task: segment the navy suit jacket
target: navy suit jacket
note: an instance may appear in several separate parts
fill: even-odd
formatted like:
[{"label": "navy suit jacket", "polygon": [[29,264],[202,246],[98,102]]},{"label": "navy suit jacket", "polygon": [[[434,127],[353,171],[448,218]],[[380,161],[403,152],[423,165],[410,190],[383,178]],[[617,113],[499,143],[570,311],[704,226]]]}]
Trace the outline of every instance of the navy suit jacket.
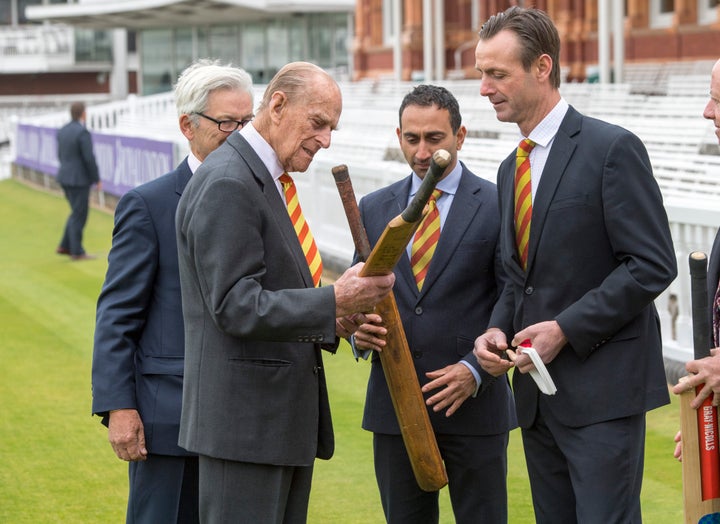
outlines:
[{"label": "navy suit jacket", "polygon": [[[502,260],[509,282],[493,313],[489,326],[504,329],[509,340],[520,330],[537,322],[557,320],[569,342],[547,368],[559,391],[546,399],[547,406],[561,423],[574,427],[635,415],[669,402],[663,359],[659,320],[653,301],[672,281],[678,271],[666,213],[645,147],[640,139],[625,129],[582,115],[570,107],[554,140],[533,203],[527,273],[521,269],[515,243],[513,207],[514,152],[503,161],[498,171],[498,188],[502,215],[501,234]],[[513,373],[513,386],[520,425],[528,428],[534,420],[540,393],[529,374]]]},{"label": "navy suit jacket", "polygon": [[92,373],[93,399],[92,412],[102,416],[106,424],[108,411],[123,408],[137,409],[143,421],[147,447],[150,453],[169,455],[186,455],[186,451],[178,446],[178,432],[180,419],[184,365],[184,334],[175,227],[175,212],[181,195],[192,174],[186,159],[174,171],[130,191],[121,198],[116,208],[112,247],[109,254],[106,279],[98,300]]},{"label": "navy suit jacket", "polygon": [[[451,417],[428,410],[435,433],[462,435],[491,435],[506,432],[517,426],[512,396],[506,376],[495,379],[482,370],[472,352],[475,338],[484,331],[503,282],[498,243],[500,221],[495,185],[476,176],[463,166],[463,173],[442,231],[421,292],[417,288],[407,254],[402,256],[395,269],[394,293],[420,384],[430,382],[425,373],[463,360],[476,369],[483,381],[477,398],[468,398]],[[406,208],[411,184],[411,176],[361,198],[359,206],[371,246],[376,243],[389,221]],[[379,358],[373,354],[362,428],[378,433],[401,434]]]},{"label": "navy suit jacket", "polygon": [[86,127],[79,121],[73,120],[58,130],[57,135],[59,166],[57,180],[60,185],[72,187],[84,187],[93,185],[99,181],[99,174],[93,151],[91,136]]}]

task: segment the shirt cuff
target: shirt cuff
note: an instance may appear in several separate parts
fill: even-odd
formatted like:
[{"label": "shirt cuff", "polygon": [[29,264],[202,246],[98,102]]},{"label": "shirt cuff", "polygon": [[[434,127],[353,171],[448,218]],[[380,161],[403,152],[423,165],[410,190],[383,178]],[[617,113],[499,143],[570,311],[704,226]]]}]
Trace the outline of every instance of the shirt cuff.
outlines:
[{"label": "shirt cuff", "polygon": [[353,355],[357,361],[359,359],[367,360],[371,354],[373,350],[365,350],[357,348],[355,344],[355,338],[352,334],[349,340]]},{"label": "shirt cuff", "polygon": [[466,366],[470,370],[474,377],[476,382],[476,387],[474,393],[472,394],[472,398],[476,397],[479,391],[480,387],[482,383],[482,379],[480,375],[475,368],[471,366],[467,361],[461,360],[460,363]]}]

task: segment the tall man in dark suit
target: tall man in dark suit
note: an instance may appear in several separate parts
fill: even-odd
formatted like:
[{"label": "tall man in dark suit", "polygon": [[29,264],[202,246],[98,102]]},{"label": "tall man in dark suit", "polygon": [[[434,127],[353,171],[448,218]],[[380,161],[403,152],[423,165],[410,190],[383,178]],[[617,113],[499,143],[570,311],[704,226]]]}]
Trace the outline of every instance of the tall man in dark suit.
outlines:
[{"label": "tall man in dark suit", "polygon": [[[692,408],[697,409],[710,394],[714,394],[713,405],[720,405],[720,321],[720,303],[718,303],[720,282],[720,231],[719,229],[712,247],[709,263],[707,279],[708,285],[708,302],[711,306],[710,324],[712,331],[710,340],[714,347],[711,351],[711,356],[691,361],[686,364],[687,371],[691,374],[687,381],[680,383],[673,388],[673,392],[678,394],[689,388],[694,389],[697,385],[704,384],[703,388],[691,403]],[[720,60],[718,60],[712,69],[710,89],[710,98],[703,112],[703,117],[714,122],[715,128],[715,133],[720,144]],[[675,453],[676,457],[680,457],[681,449],[678,442]],[[680,438],[679,432],[675,440]]]},{"label": "tall man in dark suit", "polygon": [[253,118],[252,78],[244,70],[208,61],[199,61],[187,68],[180,76],[174,91],[180,130],[189,141],[190,153],[174,171],[130,191],[121,198],[116,209],[112,248],[109,254],[106,279],[98,301],[92,374],[94,411],[108,427],[108,437],[117,457],[129,461],[129,492],[127,523],[198,522],[198,474],[197,457],[178,446],[183,377],[184,337],[174,217],[177,205],[186,184],[205,158],[234,132]]},{"label": "tall man in dark suit", "polygon": [[[517,425],[509,383],[505,376],[496,379],[482,370],[473,354],[473,341],[486,327],[503,282],[498,239],[500,223],[496,185],[474,175],[456,158],[466,136],[457,99],[443,87],[422,84],[406,95],[400,106],[397,133],[400,146],[412,172],[409,177],[363,197],[360,202],[361,216],[371,244],[375,244],[389,221],[402,211],[415,194],[429,167],[433,153],[441,148],[450,152],[452,159],[446,173],[435,187],[443,192],[436,202],[440,213],[440,236],[420,290],[412,268],[412,240],[396,267],[394,292],[420,383],[426,396],[430,418],[449,477],[449,488],[455,520],[458,524],[484,522],[507,522],[507,495],[506,488],[508,432]],[[439,519],[438,492],[424,492],[417,484],[409,461],[379,358],[375,355],[372,362],[362,427],[373,432],[375,470],[386,520],[390,523],[437,523]],[[383,337],[386,332],[381,323],[368,323],[359,327],[353,338],[355,349],[381,351],[385,344]],[[379,322],[377,315],[368,316]]]},{"label": "tall man in dark suit", "polygon": [[322,69],[306,62],[294,62],[282,67],[268,85],[254,120],[209,156],[187,186],[179,203],[176,220],[186,342],[185,379],[179,444],[199,455],[201,521],[257,524],[305,522],[315,456],[326,459],[333,455],[334,443],[321,349],[335,350],[337,337],[350,335],[337,318],[368,311],[392,289],[394,276],[358,277],[361,263],[348,270],[331,286],[318,286],[317,247],[307,226],[295,232],[302,214],[291,194],[295,193],[289,172],[305,172],[318,149],[327,148],[342,111],[341,92],[335,81]]},{"label": "tall man in dark suit", "polygon": [[[554,396],[542,394],[528,372],[533,366],[529,356],[520,351],[512,381],[538,523],[628,523],[641,521],[640,498],[644,456],[645,412],[669,402],[663,364],[659,319],[652,301],[669,285],[678,272],[667,218],[646,150],[639,138],[622,128],[581,115],[560,96],[559,33],[544,11],[514,7],[490,18],[481,28],[475,64],[482,77],[480,94],[488,97],[501,121],[516,122],[524,139],[521,153],[529,151],[530,185],[522,184],[528,167],[523,154],[512,154],[499,166],[498,179],[501,219],[500,242],[504,267],[509,280],[491,316],[488,331],[476,340],[475,353],[484,369],[495,376],[507,372],[513,363],[502,358],[504,350],[528,340],[545,364],[558,389]],[[515,220],[515,177],[518,165],[518,196],[531,196],[531,206],[518,206],[517,215],[527,220]],[[529,244],[522,248],[529,217]]]},{"label": "tall man in dark suit", "polygon": [[71,209],[71,213],[66,222],[63,235],[59,245],[56,250],[57,254],[70,255],[73,260],[81,260],[95,258],[86,254],[82,244],[83,230],[87,221],[89,209],[89,192],[92,185],[97,184],[98,191],[102,187],[96,162],[90,133],[85,126],[86,116],[85,103],[77,102],[72,104],[70,109],[71,121],[57,131],[57,141],[59,165],[57,181],[61,186]]}]

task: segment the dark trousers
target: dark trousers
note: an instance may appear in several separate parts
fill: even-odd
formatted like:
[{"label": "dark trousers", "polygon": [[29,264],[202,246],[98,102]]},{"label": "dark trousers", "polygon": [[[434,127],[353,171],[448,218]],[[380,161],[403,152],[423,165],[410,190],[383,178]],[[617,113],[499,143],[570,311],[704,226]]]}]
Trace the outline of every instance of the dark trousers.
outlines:
[{"label": "dark trousers", "polygon": [[200,521],[204,524],[304,524],[307,520],[307,515],[313,470],[313,466],[279,466],[247,463],[217,459],[201,455],[199,459],[200,483]]},{"label": "dark trousers", "polygon": [[[507,522],[507,491],[506,482],[508,433],[498,435],[484,436],[440,435],[436,437],[449,479],[448,487],[456,524],[501,524]],[[439,520],[438,492],[426,492],[420,489],[415,479],[401,435],[376,434],[373,438],[375,471],[386,521],[391,524],[437,524]]]},{"label": "dark trousers", "polygon": [[83,230],[87,221],[89,206],[89,202],[90,186],[62,186],[66,199],[71,207],[71,213],[66,222],[62,239],[60,243],[60,247],[68,251],[70,255],[81,255],[85,253],[82,243]]},{"label": "dark trousers", "polygon": [[149,454],[147,460],[129,463],[129,495],[126,523],[131,524],[195,524],[199,523],[198,498],[198,457],[156,455]]},{"label": "dark trousers", "polygon": [[537,524],[628,524],[641,522],[640,495],[644,463],[645,413],[582,427],[566,427],[554,417],[541,397],[537,417],[533,427],[521,431],[531,487]]}]

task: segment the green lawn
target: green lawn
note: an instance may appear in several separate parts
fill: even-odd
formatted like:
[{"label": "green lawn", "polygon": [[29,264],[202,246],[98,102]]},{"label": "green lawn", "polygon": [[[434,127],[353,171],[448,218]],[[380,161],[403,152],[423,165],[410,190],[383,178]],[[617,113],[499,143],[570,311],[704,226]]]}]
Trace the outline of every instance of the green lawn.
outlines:
[{"label": "green lawn", "polygon": [[[90,372],[95,301],[102,284],[111,237],[112,215],[93,209],[85,233],[85,248],[99,259],[74,263],[54,253],[69,209],[62,197],[33,189],[12,180],[0,181],[0,459],[0,523],[124,523],[127,465],[115,457],[107,441],[105,430],[91,414]],[[366,362],[356,363],[344,347],[337,355],[325,357],[336,433],[336,456],[330,461],[317,461],[308,521],[315,523],[369,524],[383,521],[372,468],[371,435],[359,428],[368,366]],[[673,436],[679,426],[678,404],[674,403],[649,414],[643,501],[645,522],[675,524],[682,521],[681,466],[672,458]],[[518,431],[511,434],[509,483],[510,523],[533,522],[529,489]],[[447,490],[441,493],[442,523],[452,523]]]}]

